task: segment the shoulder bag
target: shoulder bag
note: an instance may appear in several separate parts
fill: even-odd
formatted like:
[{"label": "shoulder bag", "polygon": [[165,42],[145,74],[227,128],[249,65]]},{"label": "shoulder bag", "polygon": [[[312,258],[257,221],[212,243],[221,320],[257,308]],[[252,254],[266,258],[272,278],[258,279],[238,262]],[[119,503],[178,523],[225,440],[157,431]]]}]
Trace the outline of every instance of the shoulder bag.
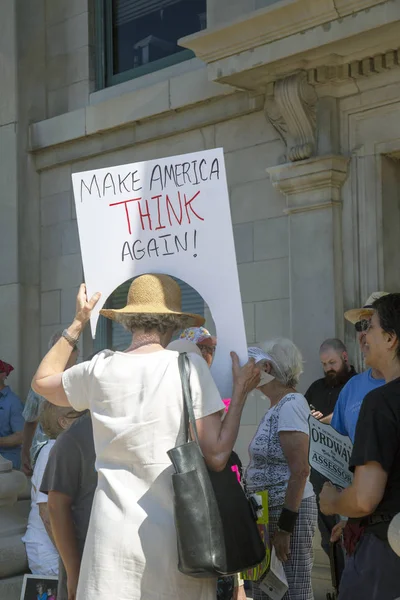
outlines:
[{"label": "shoulder bag", "polygon": [[[169,451],[168,455],[176,471],[172,478],[174,494],[174,508],[179,560],[178,569],[184,574],[198,578],[205,578],[225,576],[252,568],[264,560],[266,554],[266,550],[257,527],[257,514],[232,468],[236,459],[231,457],[223,472],[214,472],[208,469],[200,448],[192,402],[189,377],[190,371],[190,362],[187,354],[180,354],[179,359],[179,367],[181,378],[184,403],[186,443]],[[195,439],[191,441],[189,422]]]}]

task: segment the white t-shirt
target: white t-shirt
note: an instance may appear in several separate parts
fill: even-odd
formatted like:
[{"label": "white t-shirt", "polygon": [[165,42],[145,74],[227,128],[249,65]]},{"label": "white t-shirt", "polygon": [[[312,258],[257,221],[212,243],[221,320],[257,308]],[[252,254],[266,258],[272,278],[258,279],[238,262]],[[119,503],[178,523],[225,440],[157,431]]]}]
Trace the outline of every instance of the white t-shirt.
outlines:
[{"label": "white t-shirt", "polygon": [[[290,469],[280,443],[279,432],[286,431],[295,431],[305,433],[308,437],[309,433],[308,417],[311,413],[307,402],[303,395],[296,393],[286,395],[277,405],[267,410],[249,447],[250,462],[246,472],[245,478],[248,489],[252,492],[268,489],[270,507],[284,505],[287,486],[290,475]],[[308,478],[304,490],[303,499],[310,497],[315,493]]]},{"label": "white t-shirt", "polygon": [[39,504],[48,502],[48,496],[40,492],[40,488],[43,476],[48,460],[49,454],[56,440],[49,440],[40,451],[35,465],[31,482],[31,509],[29,514],[27,530],[22,540],[25,543],[29,566],[33,574],[56,576],[58,575],[58,565],[59,555],[48,535],[43,522],[39,513]]}]

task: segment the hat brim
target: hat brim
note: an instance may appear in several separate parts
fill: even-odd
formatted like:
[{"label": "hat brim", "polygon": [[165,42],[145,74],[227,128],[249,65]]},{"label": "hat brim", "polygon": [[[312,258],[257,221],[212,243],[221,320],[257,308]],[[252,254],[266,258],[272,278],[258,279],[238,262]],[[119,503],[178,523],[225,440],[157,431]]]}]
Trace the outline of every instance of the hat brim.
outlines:
[{"label": "hat brim", "polygon": [[187,340],[179,339],[172,342],[167,346],[167,350],[176,351],[180,353],[180,354],[184,353],[188,353],[188,354],[192,353],[196,354],[201,357],[202,353],[196,344]]},{"label": "hat brim", "polygon": [[345,312],[344,316],[346,320],[353,324],[355,324],[364,318],[368,318],[371,317],[374,312],[375,311],[371,308],[362,308],[352,309],[346,312]]},{"label": "hat brim", "polygon": [[138,305],[134,307],[128,305],[126,307],[119,309],[104,309],[100,310],[100,314],[106,318],[118,322],[122,320],[124,316],[136,316],[140,314],[150,314],[159,315],[163,314],[168,315],[175,315],[181,317],[187,317],[188,319],[186,326],[188,327],[193,326],[199,327],[205,324],[205,318],[197,314],[178,312],[170,310],[164,307],[160,308],[154,307],[153,309],[147,305],[142,306]]},{"label": "hat brim", "polygon": [[216,346],[217,344],[217,338],[213,336],[209,336],[211,337],[200,337],[196,343],[199,344],[205,345]]}]

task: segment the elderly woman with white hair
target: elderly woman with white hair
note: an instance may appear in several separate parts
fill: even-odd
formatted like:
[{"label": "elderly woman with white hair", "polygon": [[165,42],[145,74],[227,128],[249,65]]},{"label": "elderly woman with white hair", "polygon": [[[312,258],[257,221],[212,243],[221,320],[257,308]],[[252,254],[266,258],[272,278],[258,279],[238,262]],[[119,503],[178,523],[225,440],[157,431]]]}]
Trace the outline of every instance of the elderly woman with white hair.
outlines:
[{"label": "elderly woman with white hair", "polygon": [[[259,388],[271,401],[271,407],[263,417],[249,448],[250,462],[245,475],[246,484],[249,492],[268,490],[269,514],[269,534],[277,556],[283,563],[289,587],[283,600],[313,600],[311,577],[313,558],[312,544],[317,521],[317,509],[315,497],[309,478],[308,449],[309,443],[309,434],[308,419],[310,412],[306,399],[296,389],[302,370],[302,357],[300,352],[290,339],[276,339],[265,342],[261,348],[249,348],[249,354],[263,371]],[[263,600],[269,598],[259,588],[257,584],[253,584],[253,600]]]}]

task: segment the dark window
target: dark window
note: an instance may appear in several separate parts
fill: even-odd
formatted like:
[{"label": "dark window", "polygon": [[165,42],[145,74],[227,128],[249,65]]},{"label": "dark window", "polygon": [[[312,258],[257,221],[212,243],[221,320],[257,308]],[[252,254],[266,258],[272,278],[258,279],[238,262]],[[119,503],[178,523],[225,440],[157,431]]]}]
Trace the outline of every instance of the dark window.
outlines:
[{"label": "dark window", "polygon": [[[131,334],[120,324],[100,316],[97,327],[94,349],[99,351],[105,348],[122,351],[126,349],[130,344],[131,340]],[[183,281],[175,278],[181,287],[182,297],[182,312],[199,314],[204,316],[204,301],[197,291]],[[117,288],[110,297],[107,303],[107,307],[115,309],[121,308],[126,305],[126,300],[131,280],[126,282]]]},{"label": "dark window", "polygon": [[[102,18],[98,18],[98,27],[99,51],[104,53],[103,58],[97,62],[100,68],[99,87],[110,85],[160,69],[193,57],[193,52],[179,46],[177,42],[180,38],[206,28],[206,0],[98,0]],[[103,37],[104,43],[100,43]]]}]

